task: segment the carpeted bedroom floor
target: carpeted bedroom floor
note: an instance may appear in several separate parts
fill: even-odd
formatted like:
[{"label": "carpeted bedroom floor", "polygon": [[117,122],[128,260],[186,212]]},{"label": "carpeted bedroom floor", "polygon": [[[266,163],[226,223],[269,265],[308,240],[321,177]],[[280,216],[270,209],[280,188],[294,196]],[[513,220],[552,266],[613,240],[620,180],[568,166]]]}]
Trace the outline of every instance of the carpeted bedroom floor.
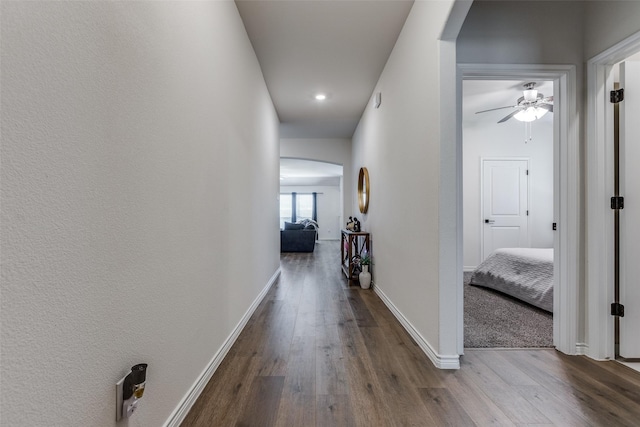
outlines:
[{"label": "carpeted bedroom floor", "polygon": [[468,285],[472,272],[464,272],[464,348],[516,348],[553,347],[553,318],[552,314],[511,297],[489,289]]}]

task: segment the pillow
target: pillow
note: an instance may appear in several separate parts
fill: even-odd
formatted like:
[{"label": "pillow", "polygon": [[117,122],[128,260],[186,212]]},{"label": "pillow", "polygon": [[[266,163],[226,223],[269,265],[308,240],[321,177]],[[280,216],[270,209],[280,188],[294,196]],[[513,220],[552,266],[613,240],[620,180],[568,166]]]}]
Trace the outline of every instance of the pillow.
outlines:
[{"label": "pillow", "polygon": [[286,222],[283,224],[285,225],[284,230],[300,230],[304,229],[304,225],[302,224],[297,224]]},{"label": "pillow", "polygon": [[311,229],[316,230],[319,228],[317,222],[311,219],[305,219],[298,221],[299,224],[303,224],[307,230]]}]

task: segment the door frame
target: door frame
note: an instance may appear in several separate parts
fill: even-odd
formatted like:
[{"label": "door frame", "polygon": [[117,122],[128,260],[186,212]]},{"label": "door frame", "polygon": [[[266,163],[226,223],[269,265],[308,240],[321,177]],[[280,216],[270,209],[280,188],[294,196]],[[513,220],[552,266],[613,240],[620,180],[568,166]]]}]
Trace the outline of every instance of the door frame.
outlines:
[{"label": "door frame", "polygon": [[[554,242],[554,324],[553,343],[558,350],[567,354],[583,354],[584,344],[578,343],[578,331],[580,315],[578,282],[579,274],[578,264],[580,229],[580,163],[578,133],[576,81],[576,67],[571,65],[508,64],[458,64],[458,87],[462,87],[462,80],[522,80],[529,79],[550,80],[554,82],[554,191],[554,218],[558,225]],[[458,120],[457,145],[459,154],[461,152],[462,140],[461,120]],[[463,333],[458,332],[458,347],[463,354]],[[458,259],[457,268],[459,272],[463,272],[463,261]],[[458,183],[462,181],[462,167],[457,170]],[[458,90],[458,105],[462,106],[462,91]],[[462,206],[462,191],[458,189],[458,204]],[[462,228],[461,216],[459,214],[458,227]],[[457,244],[462,245],[461,234]],[[458,298],[463,298],[461,290]],[[458,318],[461,325],[464,319]]]},{"label": "door frame", "polygon": [[[531,166],[531,159],[527,157],[511,157],[507,156],[505,157],[480,157],[480,164],[481,177],[480,190],[480,216],[479,220],[481,224],[480,231],[481,253],[481,262],[486,258],[484,248],[484,240],[486,227],[482,225],[485,217],[484,212],[485,195],[484,192],[484,161],[526,161],[529,169]],[[527,209],[531,211],[530,183],[527,179]],[[527,223],[527,241],[530,247],[531,241],[531,233],[529,225]]]},{"label": "door frame", "polygon": [[615,352],[614,320],[609,311],[613,296],[614,265],[613,246],[613,216],[607,200],[613,195],[614,180],[613,157],[613,108],[606,108],[610,105],[608,93],[613,87],[613,66],[640,51],[640,31],[589,60],[587,64],[587,173],[586,192],[587,196],[586,287],[587,310],[586,317],[587,339],[588,345],[586,355],[599,360],[614,359]]}]

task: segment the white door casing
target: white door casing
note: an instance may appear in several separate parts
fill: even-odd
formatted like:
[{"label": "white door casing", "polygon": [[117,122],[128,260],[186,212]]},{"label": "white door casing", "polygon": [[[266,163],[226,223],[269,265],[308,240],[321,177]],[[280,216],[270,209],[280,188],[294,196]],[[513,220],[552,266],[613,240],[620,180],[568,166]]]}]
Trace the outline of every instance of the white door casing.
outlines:
[{"label": "white door casing", "polygon": [[499,248],[530,247],[529,226],[529,187],[528,180],[529,160],[522,158],[497,158],[491,159],[481,158],[482,182],[481,208],[483,225],[482,229],[482,260],[486,259],[493,251]]},{"label": "white door casing", "polygon": [[614,125],[612,105],[609,100],[609,91],[614,87],[613,66],[640,52],[640,31],[594,57],[587,62],[587,79],[588,113],[586,122],[587,130],[587,190],[586,275],[586,292],[587,310],[586,325],[587,355],[595,359],[610,359],[615,356],[614,343],[614,323],[610,311],[610,305],[613,300],[614,259],[613,254],[613,215],[608,200],[613,194],[614,185],[613,148]]},{"label": "white door casing", "polygon": [[640,63],[631,61],[620,63],[620,84],[626,94],[624,100],[619,104],[620,130],[620,194],[624,197],[625,207],[619,211],[620,223],[620,301],[625,307],[625,315],[619,319],[620,325],[620,341],[619,354],[625,358],[640,358],[640,335],[638,331],[640,324],[640,274],[640,228],[637,223],[640,215],[640,139]]},{"label": "white door casing", "polygon": [[[503,64],[458,64],[460,86],[463,79],[514,80],[554,80],[554,221],[558,224],[554,244],[554,347],[565,354],[583,354],[588,347],[582,342],[580,298],[578,285],[580,275],[579,254],[581,250],[581,193],[580,189],[581,161],[579,150],[577,103],[571,100],[578,100],[576,69],[575,65]],[[462,318],[462,283],[458,290],[459,297],[458,316]],[[461,124],[459,123],[457,143],[458,152],[461,152],[462,142]],[[458,331],[459,349],[463,348],[463,333]],[[458,188],[458,205],[462,203],[462,190]],[[459,258],[458,270],[462,275],[463,263]],[[458,163],[458,176],[462,175],[462,166]],[[458,246],[462,246],[462,236],[458,235]],[[461,91],[459,91],[457,103],[461,105]],[[462,228],[462,220],[458,218],[458,227]],[[451,210],[452,206],[444,207]],[[462,324],[460,319],[458,326]]]}]

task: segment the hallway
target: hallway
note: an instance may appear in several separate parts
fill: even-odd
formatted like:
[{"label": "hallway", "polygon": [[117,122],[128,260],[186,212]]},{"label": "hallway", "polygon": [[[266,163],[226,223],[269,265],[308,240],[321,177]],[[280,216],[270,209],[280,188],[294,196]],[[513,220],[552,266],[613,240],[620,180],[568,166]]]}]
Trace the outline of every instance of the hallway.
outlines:
[{"label": "hallway", "polygon": [[201,426],[406,426],[529,425],[584,425],[633,426],[640,416],[640,375],[612,362],[599,363],[583,357],[569,357],[552,350],[471,350],[463,357],[461,370],[443,371],[435,368],[373,291],[348,286],[340,271],[338,242],[320,241],[312,254],[281,254],[282,273],[279,280],[268,293],[182,424],[186,427]]}]

